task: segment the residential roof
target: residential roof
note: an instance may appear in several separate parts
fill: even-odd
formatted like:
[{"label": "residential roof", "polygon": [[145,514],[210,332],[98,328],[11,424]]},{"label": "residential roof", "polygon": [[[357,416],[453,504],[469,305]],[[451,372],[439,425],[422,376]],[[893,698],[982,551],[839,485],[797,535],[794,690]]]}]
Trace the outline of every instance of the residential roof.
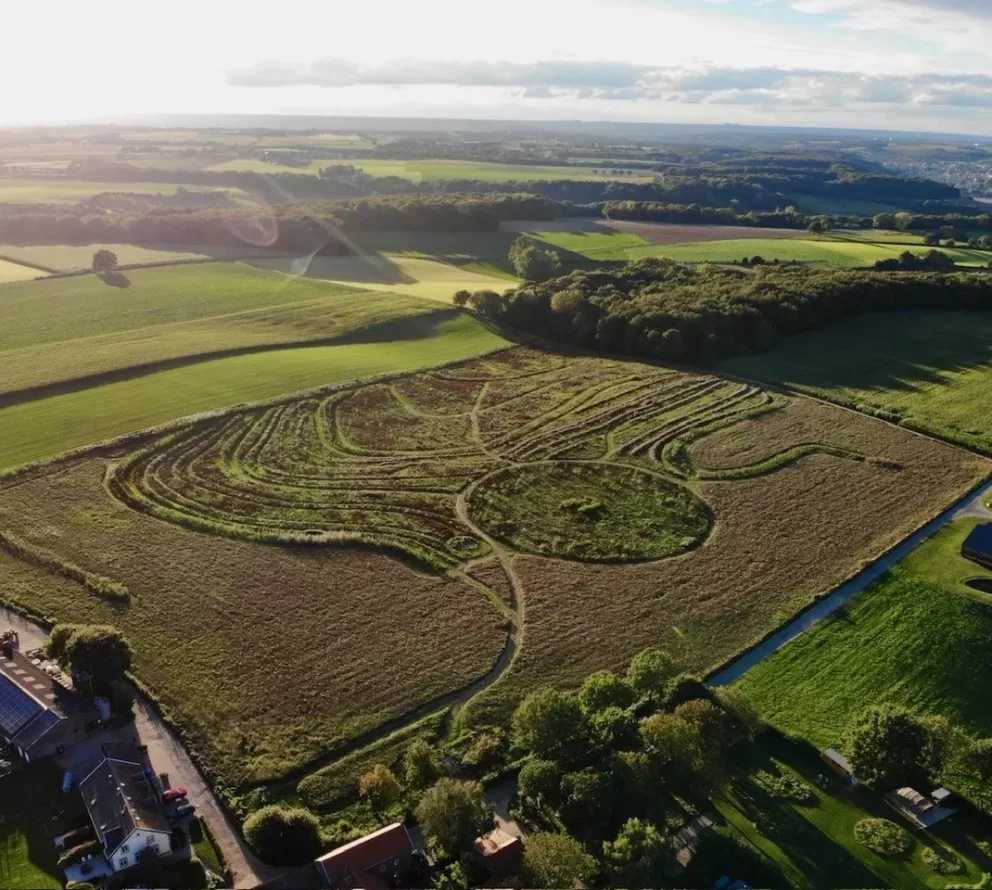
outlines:
[{"label": "residential roof", "polygon": [[981,523],[976,526],[964,541],[963,549],[968,550],[972,550],[985,553],[992,555],[992,523]]},{"label": "residential roof", "polygon": [[414,849],[412,840],[404,824],[397,822],[335,849],[316,860],[319,869],[323,871],[329,883],[334,886],[344,878],[349,869],[355,872],[367,871],[389,860],[412,853]]},{"label": "residential roof", "polygon": [[520,838],[497,827],[494,830],[476,839],[473,845],[475,852],[483,858],[494,871],[505,874],[514,874],[518,872],[522,863],[523,843]]},{"label": "residential roof", "polygon": [[954,814],[956,810],[943,807],[936,805],[914,789],[908,787],[904,787],[891,792],[884,796],[887,801],[896,808],[922,827],[927,828]]},{"label": "residential roof", "polygon": [[61,671],[54,664],[30,658],[15,649],[7,655],[0,648],[0,728],[7,738],[26,752],[64,719],[85,712],[96,714],[95,706],[59,681],[62,676]]},{"label": "residential roof", "polygon": [[102,759],[78,784],[89,815],[107,853],[112,853],[136,828],[170,833],[171,827],[154,783],[154,774],[147,756],[147,750],[142,746],[109,743],[102,746]]},{"label": "residential roof", "polygon": [[476,839],[473,846],[476,851],[484,856],[492,856],[508,848],[519,847],[522,843],[520,838],[508,833],[498,827],[488,833]]}]

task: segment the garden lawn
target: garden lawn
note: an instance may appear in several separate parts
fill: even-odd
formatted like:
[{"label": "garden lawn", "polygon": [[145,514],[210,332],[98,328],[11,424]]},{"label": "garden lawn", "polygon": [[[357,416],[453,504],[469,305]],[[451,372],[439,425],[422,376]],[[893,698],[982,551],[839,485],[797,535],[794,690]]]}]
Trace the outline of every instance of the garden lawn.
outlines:
[{"label": "garden lawn", "polygon": [[33,890],[37,888],[60,888],[64,878],[57,864],[58,855],[53,842],[55,837],[84,823],[86,816],[79,794],[62,795],[61,790],[62,774],[51,761],[26,766],[0,779],[0,886],[14,890]]},{"label": "garden lawn", "polygon": [[391,372],[398,372],[463,359],[503,346],[507,342],[467,314],[440,312],[370,331],[366,342],[288,349],[217,359],[14,405],[0,409],[0,468],[6,468],[56,455],[64,451],[191,415],[240,403],[260,401],[337,382]]},{"label": "garden lawn", "polygon": [[992,455],[992,312],[914,311],[855,316],[821,329],[790,337],[768,353],[723,362],[721,369],[746,377],[776,382],[937,435]]},{"label": "garden lawn", "polygon": [[[786,740],[774,733],[767,733],[759,739],[715,802],[719,814],[738,830],[745,840],[779,869],[785,886],[799,888],[890,887],[909,890],[920,887],[941,888],[951,885],[976,883],[992,863],[974,844],[983,839],[988,826],[981,818],[960,816],[927,832],[918,832],[867,788],[846,789],[826,771],[813,749]],[[887,857],[873,853],[855,838],[854,827],[865,818],[884,818],[898,823],[914,835],[913,846],[905,856]],[[802,802],[772,796],[755,778],[758,770],[802,781],[811,796]],[[924,863],[923,854],[927,847],[955,855],[960,861],[959,872],[940,876]]]},{"label": "garden lawn", "polygon": [[776,727],[808,739],[819,747],[837,745],[848,722],[869,705],[891,702],[944,717],[978,735],[992,735],[992,712],[988,707],[988,691],[992,682],[992,667],[987,656],[992,646],[992,607],[981,594],[970,594],[961,582],[968,578],[992,578],[992,574],[960,556],[960,543],[978,520],[958,520],[921,545],[894,570],[854,598],[846,608],[791,643],[748,672],[738,684]]}]

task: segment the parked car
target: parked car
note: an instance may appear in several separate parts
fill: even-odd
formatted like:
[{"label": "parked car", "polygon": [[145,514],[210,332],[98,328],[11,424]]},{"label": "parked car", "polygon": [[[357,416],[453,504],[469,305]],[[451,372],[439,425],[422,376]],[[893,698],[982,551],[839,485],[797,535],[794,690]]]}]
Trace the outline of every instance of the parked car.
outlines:
[{"label": "parked car", "polygon": [[193,814],[196,809],[195,805],[188,803],[184,803],[170,811],[169,810],[168,817],[171,820],[177,820]]},{"label": "parked car", "polygon": [[171,788],[165,791],[162,796],[163,802],[167,803],[176,801],[187,796],[187,789],[179,787],[175,788]]}]

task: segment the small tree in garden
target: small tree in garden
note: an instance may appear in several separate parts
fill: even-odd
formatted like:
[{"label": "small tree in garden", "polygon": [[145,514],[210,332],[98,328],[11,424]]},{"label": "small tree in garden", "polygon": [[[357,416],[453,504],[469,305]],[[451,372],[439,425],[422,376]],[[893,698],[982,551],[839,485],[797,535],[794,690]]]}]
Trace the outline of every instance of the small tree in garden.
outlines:
[{"label": "small tree in garden", "polygon": [[98,273],[111,271],[117,267],[118,263],[118,259],[115,253],[107,249],[100,249],[93,254],[92,263],[93,271]]},{"label": "small tree in garden", "polygon": [[578,841],[568,835],[547,833],[534,835],[529,839],[525,848],[523,863],[525,886],[548,888],[567,888],[586,883],[597,873],[597,861],[586,852]]},{"label": "small tree in garden", "polygon": [[945,747],[940,735],[925,721],[905,709],[889,706],[871,707],[854,721],[846,733],[845,746],[856,775],[870,786],[886,791],[901,786],[927,786],[939,773],[945,757]]},{"label": "small tree in garden", "polygon": [[370,804],[374,811],[381,812],[386,809],[398,800],[402,793],[402,787],[390,769],[385,764],[377,764],[372,771],[360,777],[359,784],[359,793]]},{"label": "small tree in garden", "polygon": [[418,791],[429,787],[441,777],[442,771],[434,748],[425,739],[416,739],[407,750],[405,761],[405,780],[408,786]]},{"label": "small tree in garden", "polygon": [[492,812],[486,804],[482,785],[477,782],[468,782],[450,778],[442,778],[426,792],[416,810],[417,821],[434,846],[442,855],[453,857],[462,851],[470,848],[475,838],[491,830],[494,823]]}]

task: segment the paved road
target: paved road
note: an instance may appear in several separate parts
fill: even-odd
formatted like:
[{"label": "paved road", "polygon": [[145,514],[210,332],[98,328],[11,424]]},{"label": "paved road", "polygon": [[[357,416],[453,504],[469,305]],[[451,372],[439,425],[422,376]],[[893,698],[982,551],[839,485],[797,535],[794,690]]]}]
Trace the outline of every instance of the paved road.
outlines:
[{"label": "paved road", "polygon": [[[141,696],[136,696],[134,730],[142,744],[147,745],[151,761],[157,772],[168,772],[171,786],[186,788],[199,813],[208,824],[232,874],[235,888],[252,888],[281,875],[286,870],[271,867],[260,862],[247,848],[236,825],[230,820],[180,742]],[[19,632],[21,650],[29,650],[44,646],[48,634],[34,623],[4,609],[0,620]]]},{"label": "paved road", "polygon": [[953,519],[979,516],[992,518],[992,512],[986,506],[992,487],[991,479],[982,488],[959,501],[896,546],[862,572],[808,609],[767,639],[709,677],[708,682],[715,686],[727,685],[739,679],[742,675],[825,618],[837,611],[856,594],[882,576],[919,544]]}]

